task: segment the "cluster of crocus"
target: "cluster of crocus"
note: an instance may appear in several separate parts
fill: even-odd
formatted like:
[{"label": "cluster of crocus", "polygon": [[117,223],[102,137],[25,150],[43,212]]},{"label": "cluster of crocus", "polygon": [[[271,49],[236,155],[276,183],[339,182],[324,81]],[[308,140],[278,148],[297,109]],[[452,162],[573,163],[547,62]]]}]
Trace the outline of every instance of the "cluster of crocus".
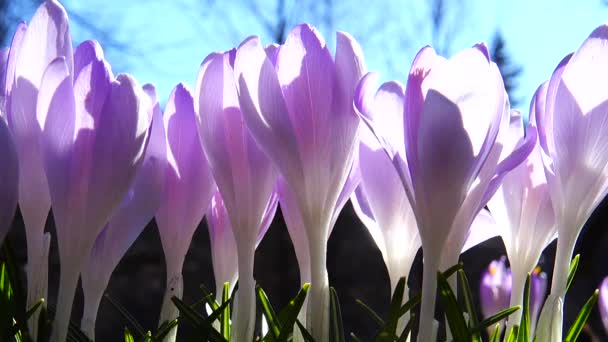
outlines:
[{"label": "cluster of crocus", "polygon": [[[504,257],[499,260],[492,261],[482,276],[480,287],[480,298],[481,309],[484,317],[488,318],[502,310],[506,309],[513,305],[513,298],[520,295],[514,291],[515,282],[512,270],[506,267],[506,258]],[[548,281],[545,273],[540,271],[538,267],[530,274],[530,308],[531,330],[534,331],[539,313],[546,296]],[[521,300],[518,300],[516,305],[520,305]],[[513,318],[509,316],[509,321],[512,322]]]},{"label": "cluster of crocus", "polygon": [[[608,190],[608,139],[605,134],[607,94],[598,84],[608,75],[608,26],[598,27],[575,53],[566,57],[534,96],[527,124],[519,112],[511,109],[498,68],[482,43],[446,59],[427,46],[415,56],[405,88],[394,80],[375,88],[376,74],[367,73],[361,48],[350,35],[338,32],[334,57],[317,29],[305,24],[294,27],[283,44],[264,47],[256,36],[248,38],[236,48],[208,55],[200,66],[194,92],[181,83],[173,89],[162,113],[153,85],[141,86],[129,75],[114,75],[98,43],[86,40],[73,50],[65,10],[57,1],[48,0],[41,5],[29,25],[19,25],[9,49],[0,53],[3,73],[0,78],[0,150],[4,163],[0,171],[0,243],[5,235],[18,202],[25,221],[28,247],[28,305],[46,297],[49,241],[44,226],[51,207],[56,228],[62,273],[52,341],[65,341],[77,281],[81,277],[86,302],[81,327],[93,340],[98,306],[115,267],[149,221],[155,218],[165,254],[167,282],[159,323],[179,317],[171,298],[183,296],[182,268],[193,234],[206,214],[208,222],[217,293],[227,283],[239,282],[233,310],[231,340],[248,342],[253,336],[255,305],[254,252],[268,228],[280,203],[298,260],[301,284],[311,282],[309,297],[299,317],[317,342],[329,340],[329,285],[326,263],[328,238],[343,206],[349,199],[380,250],[394,291],[400,277],[408,277],[415,254],[423,248],[424,266],[419,341],[432,341],[437,273],[457,263],[460,253],[491,237],[502,236],[511,268],[507,270],[503,261],[492,264],[483,279],[481,297],[485,316],[508,305],[522,305],[526,274],[532,273],[532,316],[537,317],[547,280],[534,270],[543,248],[557,236],[558,248],[551,293],[541,314],[537,337],[540,342],[561,340],[561,310],[572,249],[582,226]],[[520,322],[518,312],[506,322],[510,327]],[[175,328],[165,340],[175,341]],[[406,317],[397,326],[404,330]]]}]

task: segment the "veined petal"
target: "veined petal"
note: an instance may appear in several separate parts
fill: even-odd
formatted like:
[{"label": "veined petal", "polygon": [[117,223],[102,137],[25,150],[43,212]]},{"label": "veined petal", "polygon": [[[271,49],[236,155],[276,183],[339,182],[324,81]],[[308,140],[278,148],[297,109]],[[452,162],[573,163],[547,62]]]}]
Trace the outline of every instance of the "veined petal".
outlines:
[{"label": "veined petal", "polygon": [[154,216],[160,204],[166,168],[166,142],[162,114],[158,105],[154,88],[148,86],[149,95],[154,112],[150,131],[150,138],[142,164],[129,190],[103,230],[97,238],[89,262],[89,267],[82,272],[83,287],[87,287],[87,282],[91,283],[106,277],[100,280],[105,287],[115,267],[146,226]]},{"label": "veined petal", "polygon": [[[308,163],[316,163],[329,160],[328,149],[320,146],[330,146],[328,139],[335,136],[336,132],[332,132],[331,120],[336,120],[342,115],[349,115],[349,113],[333,113],[332,103],[334,98],[334,89],[337,85],[337,79],[336,68],[332,57],[323,39],[315,29],[308,25],[298,25],[290,32],[285,43],[279,51],[276,66],[278,80],[281,86],[288,112],[282,115],[287,114],[295,129],[294,131],[303,159]],[[319,125],[320,121],[327,124]]]},{"label": "veined petal", "polygon": [[219,191],[216,191],[211,200],[209,208],[206,215],[209,232],[213,269],[216,287],[216,291],[220,290],[225,282],[229,282],[231,291],[233,289],[238,277],[238,263],[237,248],[227,211]]},{"label": "veined petal", "polygon": [[403,118],[404,144],[407,151],[407,160],[410,165],[417,162],[419,125],[428,88],[428,83],[424,81],[433,66],[446,63],[445,58],[438,56],[432,47],[425,45],[417,54],[412,63],[407,82],[403,111]]},{"label": "veined petal", "polygon": [[86,40],[77,47],[74,52],[74,80],[78,77],[82,69],[94,61],[100,61],[104,59],[103,51],[101,47],[97,41],[90,40]]},{"label": "veined petal", "polygon": [[47,69],[43,77],[37,103],[38,109],[47,112],[47,118],[42,141],[45,169],[47,177],[52,180],[49,184],[49,190],[54,209],[53,215],[58,228],[57,232],[60,242],[63,235],[63,229],[69,224],[68,215],[69,210],[68,201],[70,188],[69,175],[71,173],[70,166],[76,128],[76,122],[75,99],[73,87],[68,68],[64,58],[60,57],[53,61]]},{"label": "veined petal", "polygon": [[230,53],[218,54],[211,58],[199,85],[199,123],[201,143],[230,217],[235,237],[240,247],[241,240],[255,242],[276,181],[276,175],[270,160],[258,147],[243,121],[243,117],[239,105],[233,71],[229,61]]},{"label": "veined petal", "polygon": [[279,195],[281,210],[283,216],[293,245],[299,267],[300,277],[300,284],[310,282],[311,278],[309,246],[309,242],[304,222],[299,209],[295,195],[289,187],[288,183],[280,176],[277,185],[277,191]]},{"label": "veined petal", "polygon": [[491,238],[500,235],[501,232],[499,227],[493,217],[488,210],[482,209],[477,215],[473,221],[470,228],[469,228],[467,236],[463,246],[461,249],[462,254],[471,248]]},{"label": "veined petal", "polygon": [[184,258],[191,241],[192,236],[207,209],[215,187],[210,170],[199,140],[196,118],[192,95],[184,85],[180,84],[172,92],[165,108],[164,123],[167,136],[167,153],[168,163],[165,178],[163,197],[156,218],[165,254],[168,272],[177,272],[181,270]]},{"label": "veined petal", "polygon": [[6,108],[5,118],[10,108],[10,93],[13,88],[15,80],[15,70],[17,62],[17,58],[21,45],[24,36],[27,29],[27,24],[21,22],[17,27],[13,36],[9,50],[9,53],[7,57],[6,67],[5,82],[3,86],[4,88],[4,92],[1,96],[6,96]]},{"label": "veined petal", "polygon": [[237,50],[234,69],[240,107],[247,127],[260,148],[272,159],[280,173],[293,180],[302,179],[303,175],[303,162],[295,136],[295,128],[289,117],[287,107],[282,92],[278,77],[273,64],[268,58],[257,37],[250,37],[243,42]]}]

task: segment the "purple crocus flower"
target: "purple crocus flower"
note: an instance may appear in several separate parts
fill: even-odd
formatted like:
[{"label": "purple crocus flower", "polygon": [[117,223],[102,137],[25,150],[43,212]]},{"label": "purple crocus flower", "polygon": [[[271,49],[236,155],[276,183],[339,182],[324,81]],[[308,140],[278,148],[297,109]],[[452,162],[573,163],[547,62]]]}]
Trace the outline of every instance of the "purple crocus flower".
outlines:
[{"label": "purple crocus flower", "polygon": [[482,276],[480,287],[480,300],[481,310],[484,318],[488,318],[502,310],[507,309],[509,306],[512,286],[512,275],[510,270],[506,265],[506,258],[502,257],[501,259],[492,261]]},{"label": "purple crocus flower", "polygon": [[0,51],[0,117],[6,118],[6,109],[5,105],[6,89],[6,76],[7,66],[9,54],[9,48],[2,48]]},{"label": "purple crocus flower", "polygon": [[18,193],[18,179],[19,175],[18,160],[16,149],[11,133],[3,117],[0,117],[0,154],[2,157],[2,168],[0,168],[0,246],[1,246],[7,233],[11,226],[17,203]]},{"label": "purple crocus flower", "polygon": [[[201,221],[210,202],[215,186],[208,164],[201,146],[197,129],[197,123],[194,100],[190,91],[182,84],[178,84],[173,90],[166,105],[164,115],[164,125],[167,138],[166,142],[168,163],[166,169],[163,193],[160,206],[156,215],[156,220],[164,251],[167,270],[167,279],[165,295],[163,301],[159,324],[177,318],[179,312],[171,300],[174,295],[181,299],[183,289],[182,268],[193,234]],[[166,341],[174,341],[177,328],[172,330]]]},{"label": "purple crocus flower", "polygon": [[[13,37],[7,61],[4,87],[6,96],[5,101],[8,123],[14,137],[19,159],[19,205],[26,231],[28,262],[26,270],[28,282],[27,307],[31,307],[41,298],[47,298],[48,250],[50,238],[43,233],[51,203],[47,181],[43,166],[40,142],[42,130],[45,124],[46,112],[36,112],[37,98],[44,72],[48,65],[56,58],[63,56],[70,75],[73,68],[72,44],[69,29],[67,13],[58,1],[48,0],[40,5],[29,23],[29,27],[23,23],[18,26]],[[37,325],[30,322],[37,322],[36,314],[29,322],[33,338],[37,337]]]},{"label": "purple crocus flower", "polygon": [[255,285],[253,274],[255,247],[260,235],[260,228],[268,217],[271,221],[277,206],[277,196],[274,191],[277,176],[271,161],[257,145],[244,123],[242,114],[240,109],[233,68],[236,50],[232,50],[224,53],[213,53],[204,60],[199,71],[196,92],[199,114],[198,124],[201,142],[229,218],[237,248],[239,288],[236,295],[231,336],[238,341],[252,340],[255,321]]},{"label": "purple crocus flower", "polygon": [[[510,306],[522,305],[526,277],[535,267],[543,250],[556,236],[555,219],[546,181],[538,139],[534,149],[525,162],[516,167],[505,176],[501,186],[487,204],[496,222],[499,226],[511,267],[513,279]],[[523,120],[520,113],[516,111],[511,111],[511,123],[507,131],[511,137],[511,142],[506,147],[512,149],[524,136]],[[521,309],[509,316],[508,328],[520,324]],[[527,131],[535,126],[533,102],[530,122]]]},{"label": "purple crocus flower", "polygon": [[65,341],[73,298],[80,273],[85,267],[96,239],[113,212],[119,205],[129,189],[143,159],[150,123],[148,99],[134,79],[124,74],[114,77],[109,66],[104,60],[101,48],[96,42],[84,41],[75,51],[75,65],[73,75],[64,57],[57,58],[47,67],[42,80],[37,103],[38,117],[46,116],[42,139],[44,165],[49,187],[56,229],[61,264],[60,287],[52,341]]},{"label": "purple crocus flower", "polygon": [[606,332],[608,335],[608,276],[602,282],[599,289],[598,306],[603,325]]},{"label": "purple crocus flower", "polygon": [[156,91],[152,85],[146,85],[142,87],[150,99],[150,114],[152,121],[149,140],[142,164],[131,187],[114,213],[97,238],[89,259],[88,266],[81,272],[82,284],[84,296],[84,311],[81,323],[81,329],[91,340],[95,340],[95,323],[100,302],[114,269],[127,251],[153,217],[159,207],[165,178],[166,164],[166,141],[162,114],[156,95]]},{"label": "purple crocus flower", "polygon": [[415,214],[424,253],[423,292],[418,340],[426,341],[431,339],[435,302],[436,272],[457,263],[459,255],[471,233],[470,228],[476,216],[496,189],[505,173],[523,161],[532,148],[528,140],[515,152],[505,149],[499,129],[509,123],[509,110],[502,79],[496,65],[490,61],[487,49],[483,44],[462,51],[449,60],[439,56],[429,47],[423,48],[414,59],[407,84],[403,109],[403,123],[404,139],[395,143],[390,138],[398,128],[379,124],[373,113],[375,76],[369,74],[361,80],[355,95],[355,103],[367,125],[371,128],[393,163]]},{"label": "purple crocus flower", "polygon": [[565,297],[569,267],[575,243],[584,224],[608,191],[608,137],[606,133],[608,126],[608,95],[601,86],[608,75],[608,65],[605,61],[608,54],[608,25],[602,25],[594,30],[590,35],[574,53],[565,57],[554,71],[549,82],[541,86],[536,95],[536,115],[548,186],[554,208],[558,233],[557,249],[550,295],[541,315],[539,327],[547,336],[539,336],[539,342],[552,341],[559,337],[550,335],[551,325],[562,326],[562,318],[553,319],[557,311],[556,299]]},{"label": "purple crocus flower", "polygon": [[309,299],[307,327],[318,342],[327,340],[329,332],[329,290],[326,263],[327,240],[338,197],[344,186],[353,161],[359,120],[353,109],[352,96],[356,83],[365,71],[363,55],[359,46],[352,38],[343,33],[337,33],[335,61],[317,30],[308,25],[299,25],[290,32],[285,43],[274,53],[267,54],[257,37],[248,38],[238,48],[234,67],[236,75],[240,106],[246,123],[254,139],[269,157],[295,194],[308,239],[311,262],[311,284]]},{"label": "purple crocus flower", "polygon": [[[502,310],[512,306],[513,280],[512,270],[506,267],[506,258],[503,257],[499,260],[492,261],[482,276],[480,287],[480,301],[482,313],[484,318],[488,318]],[[541,271],[539,267],[535,267],[531,273],[530,294],[530,302],[531,334],[533,336],[539,312],[542,307],[547,291],[547,287],[548,283],[546,274]],[[523,307],[523,294],[522,300],[515,304]],[[519,320],[513,325],[519,325]],[[511,315],[508,319],[512,320]]]}]

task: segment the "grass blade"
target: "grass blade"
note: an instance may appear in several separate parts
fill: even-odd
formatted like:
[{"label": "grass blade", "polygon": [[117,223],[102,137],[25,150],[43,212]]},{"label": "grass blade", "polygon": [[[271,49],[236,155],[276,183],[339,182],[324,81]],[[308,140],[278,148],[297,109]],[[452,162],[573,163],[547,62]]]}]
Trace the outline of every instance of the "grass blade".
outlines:
[{"label": "grass blade", "polygon": [[340,307],[339,299],[335,290],[333,287],[329,287],[330,295],[330,341],[335,342],[343,342],[345,341],[343,325],[341,312]]},{"label": "grass blade", "polygon": [[563,342],[575,342],[580,334],[591,312],[597,301],[599,293],[599,290],[595,290],[594,294],[589,298],[577,316],[577,317],[567,334]]}]

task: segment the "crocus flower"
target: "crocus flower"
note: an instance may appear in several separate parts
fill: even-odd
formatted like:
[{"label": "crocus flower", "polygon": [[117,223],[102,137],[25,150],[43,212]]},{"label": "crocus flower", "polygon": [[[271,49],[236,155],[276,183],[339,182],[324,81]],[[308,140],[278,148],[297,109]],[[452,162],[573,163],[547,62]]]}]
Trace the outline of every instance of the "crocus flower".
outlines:
[{"label": "crocus flower", "polygon": [[523,161],[531,149],[529,140],[515,152],[505,149],[499,129],[508,125],[509,110],[502,79],[496,65],[491,62],[485,45],[476,45],[457,54],[449,60],[436,55],[432,48],[426,47],[419,52],[412,65],[406,89],[403,114],[404,139],[395,146],[390,137],[394,135],[394,126],[382,125],[373,114],[374,94],[373,87],[375,76],[369,74],[360,82],[355,97],[355,103],[367,125],[371,128],[393,163],[415,214],[424,253],[423,287],[419,333],[418,340],[427,341],[431,338],[435,303],[436,271],[456,263],[470,233],[470,228],[476,216],[496,189],[504,173]]},{"label": "crocus flower", "polygon": [[253,137],[270,158],[295,194],[308,239],[311,262],[311,287],[309,293],[309,300],[307,325],[314,338],[319,341],[326,341],[329,333],[329,290],[326,263],[327,240],[338,197],[343,188],[352,165],[359,121],[352,107],[352,96],[356,83],[365,71],[362,51],[354,39],[343,33],[337,33],[336,55],[334,60],[322,37],[315,29],[307,25],[299,25],[290,32],[285,42],[270,59],[257,37],[246,39],[238,48],[235,64],[239,100],[245,121]]},{"label": "crocus flower", "polygon": [[599,289],[598,306],[603,325],[606,332],[608,335],[608,276],[602,282]]},{"label": "crocus flower", "polygon": [[[28,309],[40,299],[47,297],[48,275],[48,246],[49,236],[45,237],[44,230],[51,202],[46,176],[44,170],[40,143],[42,130],[45,124],[46,112],[36,112],[37,98],[44,72],[51,61],[60,56],[64,57],[69,74],[72,74],[73,64],[72,47],[67,14],[64,8],[56,0],[47,0],[40,5],[28,26],[22,23],[17,28],[12,41],[7,62],[7,72],[5,77],[6,105],[8,123],[14,137],[20,163],[19,192],[19,205],[26,231],[28,262],[26,270],[28,287],[27,304]],[[30,323],[30,329],[35,340],[37,333],[37,324]],[[36,313],[29,322],[38,322]]]},{"label": "crocus flower", "polygon": [[0,117],[6,118],[5,100],[6,94],[6,77],[7,65],[9,54],[9,48],[2,48],[0,51]]},{"label": "crocus flower", "polygon": [[[513,278],[512,269],[507,268],[505,262],[507,258],[503,257],[499,260],[492,261],[482,276],[480,287],[480,301],[482,313],[484,318],[488,318],[497,313],[512,306],[513,288]],[[540,267],[536,267],[531,273],[530,294],[530,307],[531,329],[533,333],[535,327],[537,318],[544,301],[547,291],[547,278],[545,273],[540,271]],[[522,299],[517,305],[523,306],[523,294]],[[515,324],[519,325],[519,320]],[[511,316],[508,317],[511,321]]]},{"label": "crocus flower", "polygon": [[114,213],[97,238],[89,259],[88,265],[81,274],[84,297],[84,311],[81,323],[81,329],[91,340],[95,340],[95,323],[100,302],[114,269],[127,251],[153,217],[159,207],[165,178],[166,162],[166,156],[165,135],[162,114],[156,96],[155,88],[150,85],[145,85],[144,90],[150,98],[150,109],[152,120],[150,131],[150,136],[142,164],[131,187]]},{"label": "crocus flower", "polygon": [[271,161],[257,145],[243,121],[238,98],[233,67],[236,49],[223,53],[213,53],[204,60],[199,71],[196,94],[199,112],[198,124],[201,142],[226,209],[232,228],[237,248],[239,288],[236,295],[231,336],[237,341],[247,341],[253,339],[253,332],[255,321],[255,283],[253,277],[254,258],[256,242],[260,233],[260,228],[267,216],[272,220],[277,204],[277,197],[274,191],[277,176]]},{"label": "crocus flower", "polygon": [[[156,215],[156,220],[159,231],[164,252],[167,270],[167,279],[165,295],[163,301],[159,324],[177,318],[179,312],[171,300],[174,295],[181,299],[183,288],[182,270],[185,257],[193,235],[208,208],[215,186],[210,170],[199,140],[194,102],[191,92],[182,84],[178,84],[173,90],[166,105],[164,115],[164,124],[166,135],[167,158],[168,162],[166,169],[163,193],[160,206]],[[177,328],[173,329],[164,341],[174,341]]]},{"label": "crocus flower", "polygon": [[488,267],[482,275],[480,287],[480,300],[481,310],[484,318],[488,318],[497,313],[509,307],[511,293],[512,291],[512,276],[511,272],[506,265],[506,258],[502,257],[501,259],[492,261]]},{"label": "crocus flower", "polygon": [[[541,86],[536,95],[536,116],[543,155],[548,186],[555,213],[558,235],[557,250],[550,296],[543,310],[539,325],[548,334],[559,329],[548,327],[543,327],[543,323],[562,327],[561,314],[557,314],[557,297],[563,300],[566,290],[569,267],[575,243],[584,224],[594,210],[605,196],[608,190],[608,137],[605,133],[608,126],[608,94],[600,86],[608,74],[608,65],[605,61],[608,54],[608,25],[602,25],[593,31],[577,51],[563,59],[553,73],[548,84]],[[539,342],[561,340],[561,336],[539,336]],[[558,317],[555,322],[552,317]]]},{"label": "crocus flower", "polygon": [[[496,222],[500,227],[501,235],[505,245],[511,268],[513,277],[510,306],[523,305],[524,288],[527,276],[535,267],[543,250],[556,236],[555,219],[546,181],[538,139],[533,151],[524,162],[516,167],[505,176],[501,186],[487,204]],[[524,134],[523,120],[519,112],[512,110],[510,127],[511,144],[506,148],[511,148],[520,141]],[[509,327],[520,324],[521,309],[509,316]],[[531,119],[529,128],[534,126],[534,101],[530,117]]]},{"label": "crocus flower", "polygon": [[[421,244],[415,217],[408,198],[403,190],[400,179],[393,165],[377,140],[368,129],[361,131],[361,141],[359,146],[358,165],[361,175],[361,183],[352,197],[353,206],[358,216],[364,224],[381,252],[388,271],[391,285],[391,294],[394,290],[400,277],[408,277],[412,262]],[[387,82],[380,87],[374,98],[374,115],[384,124],[394,127],[391,137],[387,137],[397,144],[404,141],[403,130],[403,118],[404,90],[402,86],[396,82]]]},{"label": "crocus flower", "polygon": [[17,188],[19,174],[18,159],[15,145],[12,137],[4,118],[0,117],[0,153],[2,160],[2,168],[0,168],[0,246],[1,246],[7,233],[11,226],[17,203],[18,193],[18,186]]},{"label": "crocus flower", "polygon": [[80,273],[85,267],[96,239],[113,212],[119,205],[129,189],[143,159],[150,123],[148,100],[137,82],[128,75],[113,76],[108,64],[104,61],[102,49],[96,42],[86,41],[76,48],[74,73],[72,75],[64,57],[59,57],[49,64],[43,76],[37,103],[38,117],[46,117],[42,138],[44,165],[49,187],[57,235],[61,268],[59,294],[52,341],[65,341],[75,291]]}]

